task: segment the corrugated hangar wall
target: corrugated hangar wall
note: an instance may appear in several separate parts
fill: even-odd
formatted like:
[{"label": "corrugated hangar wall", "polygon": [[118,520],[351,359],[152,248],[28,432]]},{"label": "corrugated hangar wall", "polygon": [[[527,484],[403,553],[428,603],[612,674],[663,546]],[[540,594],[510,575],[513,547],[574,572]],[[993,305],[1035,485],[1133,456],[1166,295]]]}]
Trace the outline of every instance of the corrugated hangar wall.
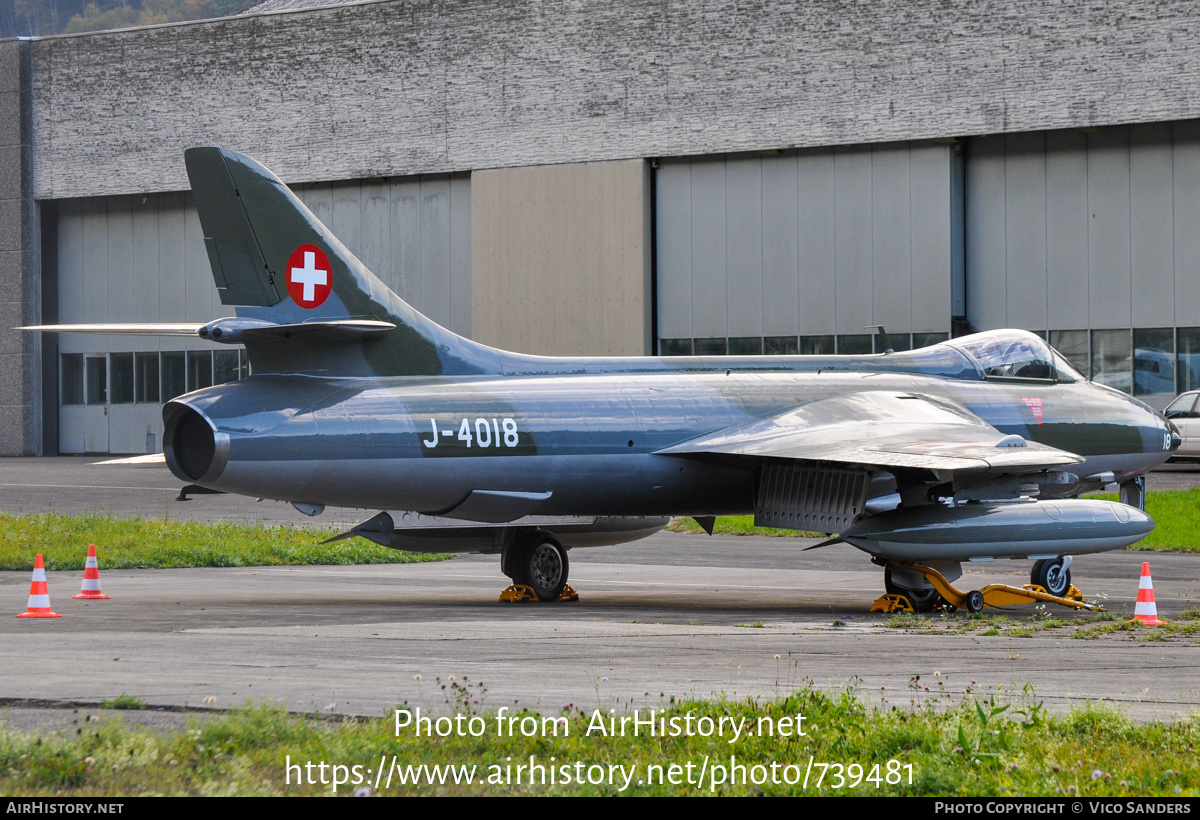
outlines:
[{"label": "corrugated hangar wall", "polygon": [[1200,385],[1200,297],[1200,122],[1190,121],[977,137],[966,141],[966,224],[968,317],[976,329],[1013,326],[1048,332],[1049,340],[1090,376],[1137,395],[1162,397]]},{"label": "corrugated hangar wall", "polygon": [[[61,201],[57,206],[58,320],[64,323],[109,322],[206,322],[235,312],[219,302],[190,192]],[[470,180],[468,175],[437,176],[297,186],[297,193],[321,220],[389,286],[418,309],[456,331],[470,333]],[[58,334],[60,359],[50,365],[57,372],[59,452],[143,452],[161,449],[161,405],[178,393],[245,375],[246,360],[239,350],[194,339]]]},{"label": "corrugated hangar wall", "polygon": [[786,352],[832,352],[835,337],[842,352],[870,350],[869,325],[884,324],[896,349],[908,348],[910,334],[917,334],[917,343],[948,335],[962,271],[960,158],[955,144],[903,143],[889,145],[663,160],[656,177],[658,309],[658,333],[663,353]]}]

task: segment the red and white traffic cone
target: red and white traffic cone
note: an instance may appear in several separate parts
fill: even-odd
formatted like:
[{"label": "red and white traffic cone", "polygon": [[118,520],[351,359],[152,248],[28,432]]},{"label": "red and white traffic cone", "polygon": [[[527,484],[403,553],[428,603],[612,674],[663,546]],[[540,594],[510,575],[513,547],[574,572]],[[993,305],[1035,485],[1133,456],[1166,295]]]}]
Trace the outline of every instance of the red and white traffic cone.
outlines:
[{"label": "red and white traffic cone", "polygon": [[1164,625],[1168,622],[1158,620],[1150,570],[1148,562],[1143,562],[1134,618],[1139,622],[1148,625]]},{"label": "red and white traffic cone", "polygon": [[15,616],[19,618],[57,618],[63,616],[52,611],[50,605],[47,584],[42,554],[38,554],[36,557],[28,603],[26,612]]},{"label": "red and white traffic cone", "polygon": [[111,597],[103,594],[101,590],[97,558],[94,544],[90,544],[88,548],[88,555],[86,560],[81,592],[71,598],[75,599],[107,599]]}]

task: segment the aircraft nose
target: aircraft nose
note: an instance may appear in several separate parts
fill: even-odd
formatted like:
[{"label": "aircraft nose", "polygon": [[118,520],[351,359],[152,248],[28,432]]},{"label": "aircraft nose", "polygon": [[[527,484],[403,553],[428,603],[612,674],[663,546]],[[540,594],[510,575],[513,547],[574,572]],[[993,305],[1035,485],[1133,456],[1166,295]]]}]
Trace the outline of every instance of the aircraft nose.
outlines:
[{"label": "aircraft nose", "polygon": [[1179,448],[1182,441],[1182,438],[1177,428],[1171,420],[1165,420],[1166,427],[1170,437],[1169,451],[1174,452]]}]

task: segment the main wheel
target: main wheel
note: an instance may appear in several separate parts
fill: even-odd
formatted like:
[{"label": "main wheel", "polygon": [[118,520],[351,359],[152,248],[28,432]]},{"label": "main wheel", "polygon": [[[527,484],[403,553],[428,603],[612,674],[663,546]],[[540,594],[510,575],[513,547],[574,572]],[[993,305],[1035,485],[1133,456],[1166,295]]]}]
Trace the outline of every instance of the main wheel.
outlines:
[{"label": "main wheel", "polygon": [[554,537],[546,533],[540,533],[520,547],[518,553],[514,555],[511,570],[514,584],[530,586],[541,601],[554,601],[560,596],[566,586],[569,572],[569,563],[566,550]]},{"label": "main wheel", "polygon": [[1071,587],[1071,575],[1069,567],[1064,567],[1064,559],[1060,557],[1052,559],[1045,559],[1036,561],[1031,572],[1031,583],[1042,587],[1049,593],[1056,596],[1064,596]]},{"label": "main wheel", "polygon": [[902,586],[894,581],[892,575],[892,568],[889,564],[885,569],[884,579],[886,593],[894,595],[902,595],[906,597],[916,612],[928,612],[933,610],[940,601],[940,594],[931,585],[926,589],[918,589]]}]

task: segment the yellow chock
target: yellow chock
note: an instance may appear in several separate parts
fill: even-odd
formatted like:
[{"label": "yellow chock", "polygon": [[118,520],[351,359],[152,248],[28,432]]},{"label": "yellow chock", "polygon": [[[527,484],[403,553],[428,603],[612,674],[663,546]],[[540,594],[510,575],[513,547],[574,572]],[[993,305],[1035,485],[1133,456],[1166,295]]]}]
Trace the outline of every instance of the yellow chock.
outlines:
[{"label": "yellow chock", "polygon": [[507,603],[532,602],[538,602],[539,600],[531,587],[524,585],[513,584],[504,589],[499,597],[498,602]]},{"label": "yellow chock", "polygon": [[896,594],[885,594],[876,600],[873,604],[870,611],[887,613],[898,612],[902,612],[915,613],[913,608],[905,596]]},{"label": "yellow chock", "polygon": [[[530,586],[513,584],[503,590],[499,597],[498,602],[507,603],[541,602],[534,590]],[[579,600],[578,594],[568,583],[561,594],[554,602],[575,602]]]}]

